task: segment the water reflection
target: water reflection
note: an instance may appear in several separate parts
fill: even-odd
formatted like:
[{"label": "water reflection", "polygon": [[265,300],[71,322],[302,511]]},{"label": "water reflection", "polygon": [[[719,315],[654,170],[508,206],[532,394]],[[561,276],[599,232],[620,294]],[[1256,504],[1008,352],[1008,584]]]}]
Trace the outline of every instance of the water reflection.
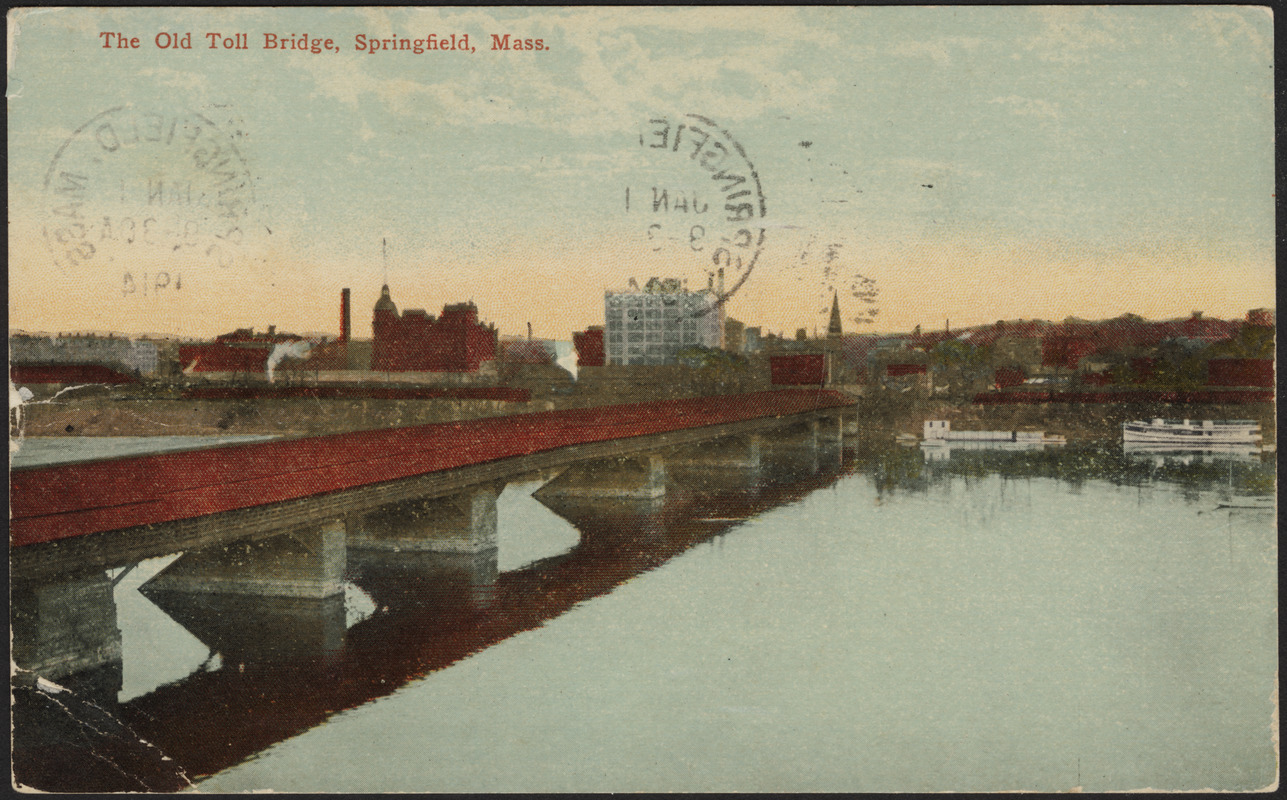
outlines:
[{"label": "water reflection", "polygon": [[857,448],[854,467],[868,474],[880,493],[927,492],[931,487],[946,485],[955,475],[968,478],[992,475],[1015,479],[1050,478],[1058,480],[1075,490],[1088,480],[1105,480],[1115,485],[1159,488],[1172,487],[1194,503],[1210,492],[1222,499],[1239,496],[1265,496],[1274,492],[1275,466],[1272,455],[1243,449],[1197,451],[1129,448],[1111,444],[1071,445],[1060,449],[944,448],[932,457],[912,449],[876,443]]},{"label": "water reflection", "polygon": [[569,552],[580,540],[579,533],[562,519],[556,516],[531,495],[555,475],[549,474],[543,477],[538,475],[527,478],[522,477],[509,483],[498,498],[497,509],[499,531],[497,565],[498,571],[507,572],[521,568],[540,560]]},{"label": "water reflection", "polygon": [[148,599],[202,643],[213,654],[219,654],[222,660],[236,664],[261,661],[305,660],[325,662],[333,659],[343,646],[346,627],[345,597],[341,595],[320,599],[281,597],[258,597],[209,593],[199,594],[151,589],[146,586],[141,589]]}]

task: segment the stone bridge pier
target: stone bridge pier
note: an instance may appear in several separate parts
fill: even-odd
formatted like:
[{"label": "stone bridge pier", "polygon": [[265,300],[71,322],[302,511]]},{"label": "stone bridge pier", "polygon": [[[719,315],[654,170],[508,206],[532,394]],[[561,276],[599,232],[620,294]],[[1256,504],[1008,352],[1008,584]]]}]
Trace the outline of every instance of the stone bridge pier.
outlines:
[{"label": "stone bridge pier", "polygon": [[665,497],[667,477],[665,461],[661,454],[648,453],[628,457],[603,459],[574,464],[533,494],[538,497],[588,498],[650,500]]},{"label": "stone bridge pier", "polygon": [[[498,574],[497,500],[504,483],[478,485],[449,496],[411,500],[390,504],[361,515],[353,515],[348,519],[349,575],[378,605],[405,604],[410,599],[418,602],[449,591],[463,591],[475,606],[489,606]],[[409,590],[415,597],[403,597]]]},{"label": "stone bridge pier", "polygon": [[11,587],[11,657],[14,664],[43,678],[68,685],[113,703],[122,684],[122,642],[113,595],[113,583],[105,571],[100,570],[58,576],[38,582],[15,580]]},{"label": "stone bridge pier", "polygon": [[338,517],[319,523],[289,528],[271,535],[188,551],[139,588],[148,599],[226,661],[251,662],[301,658],[332,657],[340,651],[345,638],[344,577],[346,558],[344,522]]},{"label": "stone bridge pier", "polygon": [[346,533],[344,521],[338,517],[323,522],[289,529],[265,538],[245,539],[225,545],[189,550],[144,585],[148,590],[204,594],[224,594],[319,599],[343,595],[343,579],[346,560]]},{"label": "stone bridge pier", "polygon": [[362,551],[396,553],[477,553],[497,549],[497,499],[502,488],[492,484],[483,484],[449,496],[415,499],[387,505],[348,520],[348,547],[351,552]]},{"label": "stone bridge pier", "polygon": [[769,432],[765,438],[766,458],[770,458],[776,463],[793,471],[803,470],[815,474],[824,463],[834,459],[838,462],[843,457],[844,423],[840,415],[816,418],[782,427]]},{"label": "stone bridge pier", "polygon": [[845,423],[841,415],[820,417],[786,423],[763,434],[766,443],[778,448],[791,447],[813,447],[834,445],[844,443]]},{"label": "stone bridge pier", "polygon": [[696,490],[717,490],[740,489],[754,493],[758,491],[764,473],[767,468],[768,445],[764,434],[750,433],[716,439],[676,448],[666,453],[666,461],[671,477],[677,485]]},{"label": "stone bridge pier", "polygon": [[764,438],[763,434],[742,434],[708,441],[676,449],[674,453],[668,456],[667,462],[677,468],[686,467],[745,470],[755,472],[761,467]]}]

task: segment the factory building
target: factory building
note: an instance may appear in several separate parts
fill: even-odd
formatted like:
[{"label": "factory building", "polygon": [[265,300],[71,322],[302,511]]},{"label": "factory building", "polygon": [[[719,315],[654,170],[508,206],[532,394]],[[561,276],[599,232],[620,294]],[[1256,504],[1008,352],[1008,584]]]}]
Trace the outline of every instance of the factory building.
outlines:
[{"label": "factory building", "polygon": [[184,345],[179,348],[179,357],[183,370],[188,373],[234,373],[261,374],[266,372],[270,356],[279,345],[292,345],[303,341],[303,337],[293,334],[276,332],[275,326],[270,325],[266,333],[257,333],[250,327],[217,336],[213,343]]},{"label": "factory building", "polygon": [[436,318],[421,309],[409,309],[400,314],[390,295],[389,287],[385,284],[373,312],[373,339],[370,369],[377,372],[477,372],[482,362],[495,360],[497,351],[497,332],[494,326],[486,326],[478,322],[478,311],[473,302],[444,305],[441,316]]},{"label": "factory building", "polygon": [[705,291],[690,292],[676,279],[651,278],[641,290],[632,279],[629,290],[605,292],[605,356],[608,365],[655,365],[676,363],[678,352],[691,347],[721,348],[723,344],[724,310],[719,298],[722,294],[723,275],[720,269],[718,289],[709,279]]}]

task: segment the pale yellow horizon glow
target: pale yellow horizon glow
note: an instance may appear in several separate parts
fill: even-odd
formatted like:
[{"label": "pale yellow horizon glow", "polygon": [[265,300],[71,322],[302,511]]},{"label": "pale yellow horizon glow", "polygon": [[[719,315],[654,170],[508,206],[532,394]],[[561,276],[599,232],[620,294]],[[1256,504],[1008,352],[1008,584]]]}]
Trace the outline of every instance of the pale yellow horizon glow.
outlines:
[{"label": "pale yellow horizon glow", "polygon": [[[999,319],[1106,319],[1130,312],[1152,320],[1185,317],[1195,310],[1224,319],[1242,318],[1249,309],[1275,306],[1273,267],[1179,248],[1146,256],[1125,254],[1112,258],[1070,255],[1066,248],[960,240],[874,249],[863,254],[863,272],[877,280],[880,311],[875,324],[857,325],[858,299],[840,296],[846,333],[891,333],[988,324]],[[340,288],[351,288],[353,336],[369,338],[371,311],[385,276],[377,259],[359,266],[300,260],[282,248],[258,252],[255,267],[218,272],[196,264],[180,289],[124,294],[118,274],[98,269],[79,276],[48,267],[48,254],[30,226],[11,226],[10,330],[48,333],[90,331],[206,338],[241,327],[308,333],[338,333]],[[442,251],[398,259],[388,270],[392,296],[400,309],[422,308],[435,315],[443,304],[474,300],[484,321],[495,323],[503,336],[526,336],[528,321],[537,337],[568,341],[572,332],[603,323],[603,291],[624,288],[628,278],[668,277],[667,264],[639,247],[620,247],[606,263],[601,244],[544,238],[545,245],[506,242],[509,252],[486,257]],[[728,299],[726,314],[767,333],[825,330],[831,296],[788,268],[790,245],[767,246],[749,279]],[[135,261],[130,268],[137,284],[160,269],[182,275],[183,265],[163,257]]]}]

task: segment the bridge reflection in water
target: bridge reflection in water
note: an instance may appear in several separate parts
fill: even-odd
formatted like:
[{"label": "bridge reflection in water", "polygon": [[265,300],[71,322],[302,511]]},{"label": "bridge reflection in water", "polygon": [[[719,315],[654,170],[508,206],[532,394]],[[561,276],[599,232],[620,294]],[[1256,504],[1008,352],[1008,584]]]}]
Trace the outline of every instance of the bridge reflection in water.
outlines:
[{"label": "bridge reflection in water", "polygon": [[[406,683],[553,618],[772,507],[789,503],[835,481],[845,470],[841,422],[834,418],[617,458],[581,462],[540,474],[517,474],[466,487],[447,496],[415,496],[413,482],[401,482],[396,499],[360,490],[314,502],[290,504],[289,513],[256,518],[241,512],[185,523],[186,541],[199,541],[140,587],[142,594],[210,651],[186,677],[122,701],[123,650],[115,588],[140,561],[171,554],[162,535],[90,537],[12,550],[15,696],[14,770],[20,783],[51,791],[175,790],[325,721],[332,714],[384,696]],[[573,546],[501,572],[500,550],[524,536],[523,522],[507,530],[498,526],[498,499],[508,485],[533,487],[535,499],[580,535]],[[367,601],[357,613],[345,595]]]}]

